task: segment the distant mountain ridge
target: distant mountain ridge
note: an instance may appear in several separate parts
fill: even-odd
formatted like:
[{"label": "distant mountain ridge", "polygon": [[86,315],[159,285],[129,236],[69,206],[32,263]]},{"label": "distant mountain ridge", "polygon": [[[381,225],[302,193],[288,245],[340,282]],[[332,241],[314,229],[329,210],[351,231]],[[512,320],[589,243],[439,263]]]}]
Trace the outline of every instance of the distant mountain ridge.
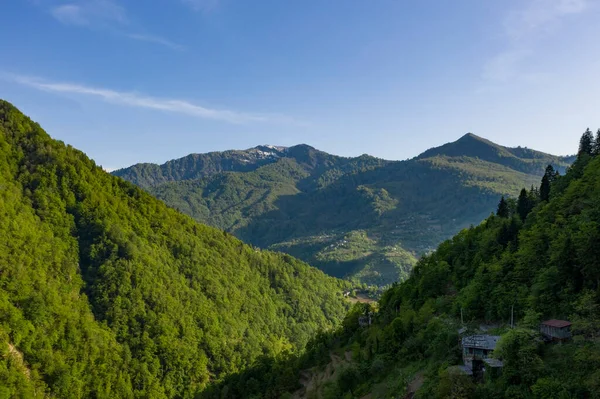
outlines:
[{"label": "distant mountain ridge", "polygon": [[383,285],[406,277],[419,254],[427,252],[462,228],[479,223],[492,211],[501,195],[516,196],[522,187],[537,186],[546,166],[551,163],[558,171],[564,171],[572,161],[572,157],[559,157],[529,149],[504,147],[472,134],[466,134],[458,140],[426,151],[413,159],[402,161],[389,161],[367,155],[351,158],[332,155],[304,144],[290,147],[260,146],[246,150],[191,155],[159,165],[139,164],[112,173],[138,184],[168,204],[206,223],[223,229],[254,245],[283,251],[307,261],[332,275],[370,284]]},{"label": "distant mountain ridge", "polygon": [[[342,163],[346,160],[357,159],[332,155],[318,150],[306,144],[300,144],[291,147],[267,145],[262,145],[244,150],[231,150],[201,154],[197,153],[169,161],[161,165],[150,163],[141,163],[125,168],[113,171],[112,174],[123,178],[141,187],[146,188],[172,181],[190,180],[208,177],[221,172],[248,172],[256,170],[262,166],[277,162],[280,158],[292,158],[311,169],[320,168],[327,168],[337,163]],[[375,161],[376,157],[361,156]]]},{"label": "distant mountain ridge", "polygon": [[172,160],[160,165],[149,163],[143,163],[114,171],[114,175],[124,178],[142,187],[148,187],[158,184],[173,181],[187,180],[205,177],[216,173],[229,171],[248,172],[284,156],[289,148],[272,146],[258,146],[247,150],[232,150],[220,152],[211,152],[204,154],[191,154],[179,159]]}]

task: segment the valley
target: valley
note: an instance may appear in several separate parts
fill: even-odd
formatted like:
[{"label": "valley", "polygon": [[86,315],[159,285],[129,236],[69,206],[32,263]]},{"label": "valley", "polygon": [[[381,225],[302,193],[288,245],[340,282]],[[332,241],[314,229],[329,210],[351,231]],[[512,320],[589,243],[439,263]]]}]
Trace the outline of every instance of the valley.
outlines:
[{"label": "valley", "polygon": [[[537,184],[521,189],[517,199],[499,196],[492,190],[534,180],[533,170],[550,158],[535,153],[533,165],[512,160],[512,170],[478,159],[423,158],[404,163],[389,163],[369,158],[345,160],[343,165],[366,163],[362,171],[336,177],[319,188],[298,190],[321,178],[297,168],[297,161],[283,158],[290,176],[305,176],[283,184],[280,161],[257,167],[254,172],[218,172],[210,178],[164,184],[184,184],[241,197],[240,186],[210,185],[207,181],[250,181],[258,188],[268,178],[295,193],[284,201],[275,195],[263,221],[281,221],[271,226],[240,218],[240,232],[263,231],[257,240],[274,240],[282,226],[307,229],[289,234],[296,238],[269,246],[283,252],[247,245],[228,232],[204,225],[171,208],[133,184],[105,172],[81,152],[50,137],[36,124],[7,102],[0,102],[0,266],[0,393],[7,397],[53,396],[63,398],[304,398],[458,398],[497,397],[548,398],[547,392],[560,392],[561,397],[597,397],[600,307],[597,296],[600,289],[598,195],[600,176],[600,130],[595,139],[589,130],[582,136],[579,153],[567,170],[560,166],[574,160],[551,158],[558,167],[547,166]],[[403,243],[441,240],[446,226],[455,226],[465,210],[487,206],[487,196],[496,196],[496,209],[479,224],[464,229],[406,268],[404,281],[384,287],[334,278],[284,252],[313,248],[315,258],[332,267],[370,259],[359,271],[392,277],[397,269],[392,259],[409,263]],[[492,374],[465,368],[464,343],[490,335],[493,339]],[[563,344],[552,344],[539,325],[568,327]],[[424,189],[434,193],[426,202],[415,199]],[[321,232],[312,237],[309,227]],[[383,256],[391,265],[386,272]],[[261,179],[246,175],[256,172]]]},{"label": "valley", "polygon": [[0,10],[0,194],[0,399],[600,399],[600,45],[600,0],[425,1],[61,0],[4,1]]}]

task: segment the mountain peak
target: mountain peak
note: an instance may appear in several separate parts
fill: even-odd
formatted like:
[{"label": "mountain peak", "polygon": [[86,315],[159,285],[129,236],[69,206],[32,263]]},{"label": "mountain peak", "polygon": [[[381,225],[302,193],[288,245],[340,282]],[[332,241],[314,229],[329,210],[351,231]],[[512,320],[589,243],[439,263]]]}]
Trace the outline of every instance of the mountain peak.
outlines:
[{"label": "mountain peak", "polygon": [[291,147],[289,147],[289,149],[308,150],[315,150],[317,149],[307,144],[303,144],[305,143],[301,144],[298,144]]},{"label": "mountain peak", "polygon": [[458,141],[472,140],[487,141],[487,140],[470,132],[467,133],[457,140]]},{"label": "mountain peak", "polygon": [[564,166],[560,167],[569,159],[565,159],[541,152],[520,147],[516,148],[505,147],[489,140],[471,133],[467,133],[454,142],[448,143],[441,146],[429,149],[418,156],[417,159],[424,159],[438,157],[451,157],[456,158],[463,157],[474,158],[488,162],[502,165],[517,171],[539,175],[546,165],[550,163],[559,169],[564,171]]},{"label": "mountain peak", "polygon": [[280,153],[284,152],[289,148],[285,146],[281,146],[266,144],[262,145],[260,145],[251,149],[269,152],[275,152]]},{"label": "mountain peak", "polygon": [[501,153],[508,153],[502,155],[510,156],[511,154],[507,152],[505,148],[486,139],[469,132],[464,135],[454,142],[448,143],[441,146],[432,148],[424,152],[417,157],[418,159],[429,158],[436,156],[445,156],[456,157],[463,156],[485,158],[493,154],[496,156]]}]

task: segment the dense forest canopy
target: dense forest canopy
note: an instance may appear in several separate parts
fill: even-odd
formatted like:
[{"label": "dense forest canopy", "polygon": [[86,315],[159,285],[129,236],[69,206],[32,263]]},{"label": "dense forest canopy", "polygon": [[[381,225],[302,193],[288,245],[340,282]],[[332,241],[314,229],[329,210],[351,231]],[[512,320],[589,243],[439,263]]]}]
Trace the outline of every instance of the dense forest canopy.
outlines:
[{"label": "dense forest canopy", "polygon": [[[517,199],[500,198],[496,212],[477,226],[466,229],[440,245],[435,252],[421,259],[408,279],[384,292],[376,308],[368,304],[357,304],[349,313],[340,329],[333,333],[316,336],[303,355],[279,361],[264,361],[257,367],[233,376],[205,393],[206,398],[263,397],[294,397],[357,398],[370,394],[374,398],[396,398],[414,394],[416,398],[600,398],[600,129],[595,136],[588,129],[582,138],[577,159],[565,174],[560,174],[551,166],[547,167],[539,186],[522,190]],[[477,382],[458,368],[462,364],[460,338],[475,333],[501,335],[493,357],[504,362],[500,375]],[[572,323],[572,339],[561,344],[544,343],[539,331],[540,321],[560,318]],[[370,326],[361,326],[359,320],[371,314],[374,321]],[[290,380],[281,377],[293,373],[314,378]],[[248,381],[263,387],[261,391],[253,390]]]},{"label": "dense forest canopy", "polygon": [[500,195],[517,196],[521,188],[537,184],[548,163],[563,172],[573,159],[569,157],[558,157],[525,148],[506,148],[470,133],[455,142],[431,149],[414,159],[400,162],[386,161],[365,155],[354,158],[334,156],[305,145],[290,147],[261,146],[243,151],[230,151],[191,155],[159,165],[139,164],[112,173],[139,185],[171,206],[207,224],[221,228],[256,246],[282,251],[304,260],[333,276],[351,278],[354,282],[382,286],[406,278],[420,255],[428,252],[463,228],[480,222],[489,215]]},{"label": "dense forest canopy", "polygon": [[0,397],[115,398],[192,398],[207,386],[230,374],[245,369],[261,357],[282,355],[301,350],[317,332],[336,327],[348,308],[341,295],[347,285],[290,256],[252,248],[229,234],[200,224],[170,208],[132,184],[107,173],[79,151],[54,139],[10,104],[0,100]]}]

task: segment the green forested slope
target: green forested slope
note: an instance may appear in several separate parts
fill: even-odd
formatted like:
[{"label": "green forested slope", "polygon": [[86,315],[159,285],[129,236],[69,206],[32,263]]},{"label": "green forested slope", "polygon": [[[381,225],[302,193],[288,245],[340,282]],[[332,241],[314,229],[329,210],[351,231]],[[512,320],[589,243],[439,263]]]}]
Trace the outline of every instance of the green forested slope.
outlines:
[{"label": "green forested slope", "polygon": [[[273,397],[285,391],[303,393],[298,380],[279,382],[282,375],[325,365],[330,361],[330,355],[350,353],[353,361],[338,374],[301,397],[342,398],[358,398],[368,394],[373,398],[397,398],[406,396],[409,383],[424,379],[424,383],[416,393],[416,398],[600,398],[600,130],[594,147],[590,134],[585,134],[577,161],[563,177],[548,168],[539,189],[523,190],[518,200],[501,201],[496,215],[490,216],[479,226],[466,229],[440,245],[434,253],[421,259],[408,279],[386,291],[379,301],[373,324],[367,328],[359,328],[358,317],[371,310],[368,305],[356,305],[344,322],[344,327],[335,333],[316,337],[305,356],[272,363],[262,362],[260,375],[252,369],[230,379],[206,394],[210,399],[226,392],[236,392],[232,397],[253,397],[246,385],[249,377],[260,380],[267,388],[255,397]],[[467,327],[467,334],[484,331],[502,336],[494,355],[504,361],[502,376],[476,384],[468,377],[457,372],[452,366],[462,364],[458,330]],[[544,344],[538,332],[539,321],[552,318],[570,320],[573,324],[573,340],[559,345]],[[509,327],[511,309],[514,309],[515,329]]]},{"label": "green forested slope", "polygon": [[[524,148],[505,148],[469,133],[457,141],[428,151],[415,159],[399,162],[384,161],[367,156],[352,158],[337,157],[303,145],[288,148],[274,147],[259,147],[245,151],[203,154],[196,154],[158,166],[136,165],[113,173],[140,185],[168,204],[199,220],[226,230],[245,241],[261,247],[280,250],[302,259],[334,276],[352,278],[355,282],[383,285],[405,278],[416,261],[415,256],[426,253],[462,228],[478,223],[490,214],[500,194],[516,196],[522,187],[538,183],[546,165],[552,164],[562,171],[573,159],[553,156]],[[221,173],[207,161],[217,159],[222,163],[231,162],[245,165],[247,170],[233,169]],[[151,184],[155,181],[163,182],[166,175],[170,182]],[[198,162],[190,163],[192,159],[204,159],[204,163]]]},{"label": "green forested slope", "polygon": [[340,294],[345,284],[287,255],[252,249],[227,233],[200,224],[170,208],[137,187],[103,171],[79,151],[53,139],[9,103],[1,101],[0,114],[0,397],[50,396],[60,398],[190,398],[216,380],[249,366],[258,358],[301,349],[316,332],[334,327],[347,310]]}]

